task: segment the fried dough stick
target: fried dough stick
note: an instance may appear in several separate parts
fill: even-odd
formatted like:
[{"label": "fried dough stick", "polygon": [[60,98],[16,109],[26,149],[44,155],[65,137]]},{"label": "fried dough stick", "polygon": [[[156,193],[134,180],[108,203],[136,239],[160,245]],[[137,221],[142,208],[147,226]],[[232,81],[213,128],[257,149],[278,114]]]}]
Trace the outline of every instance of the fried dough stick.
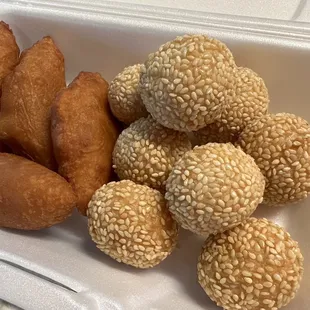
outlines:
[{"label": "fried dough stick", "polygon": [[3,92],[1,101],[0,128],[0,139],[12,149],[14,153],[28,158],[50,169],[55,170],[57,166],[53,154],[50,130],[50,126],[51,104],[57,92],[65,86],[64,57],[50,37],[45,37],[30,48],[24,51],[21,55],[19,65],[5,79],[3,85]]},{"label": "fried dough stick", "polygon": [[71,187],[67,181],[56,173],[42,166],[22,157],[11,154],[0,153],[0,167],[1,171],[0,186],[0,227],[28,230],[37,230],[49,227],[62,222],[70,216],[75,207],[76,199]]},{"label": "fried dough stick", "polygon": [[15,39],[15,37],[12,31],[6,23],[0,20],[0,98],[1,96],[3,79],[15,68],[19,61],[19,57],[20,51]]},{"label": "fried dough stick", "polygon": [[97,73],[81,72],[67,88],[61,91],[57,96],[52,107],[52,134],[54,153],[59,166],[59,173],[69,181],[78,198],[78,209],[84,215],[86,215],[87,205],[95,191],[110,180],[112,169],[112,152],[119,132],[117,123],[111,114],[107,98],[108,92],[108,83]]}]

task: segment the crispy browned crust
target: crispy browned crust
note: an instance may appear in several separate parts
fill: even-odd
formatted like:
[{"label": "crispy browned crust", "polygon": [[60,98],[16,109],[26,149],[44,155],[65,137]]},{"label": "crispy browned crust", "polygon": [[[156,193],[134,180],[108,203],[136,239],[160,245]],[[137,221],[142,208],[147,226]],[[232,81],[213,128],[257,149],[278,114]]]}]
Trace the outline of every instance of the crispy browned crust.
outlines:
[{"label": "crispy browned crust", "polygon": [[6,23],[0,20],[0,96],[1,98],[1,93],[3,80],[15,67],[18,64],[20,51],[15,39],[15,37],[12,31]]},{"label": "crispy browned crust", "polygon": [[56,162],[53,155],[52,144],[50,130],[50,110],[52,101],[55,97],[57,92],[65,86],[65,81],[64,60],[63,56],[53,41],[50,37],[45,37],[30,48],[24,51],[21,55],[20,62],[13,72],[4,79],[3,86],[3,92],[1,100],[0,129],[0,139],[12,148],[13,152],[26,157],[51,169],[56,169]]},{"label": "crispy browned crust", "polygon": [[55,156],[59,166],[59,173],[69,181],[73,188],[78,198],[78,209],[84,216],[86,214],[87,205],[95,191],[104,184],[110,181],[112,166],[112,153],[119,131],[117,125],[110,111],[107,98],[108,90],[108,83],[97,73],[81,72],[69,86],[58,94],[52,106],[52,136]]},{"label": "crispy browned crust", "polygon": [[65,220],[72,212],[75,206],[75,196],[69,183],[59,175],[40,165],[24,158],[11,154],[0,153],[0,165],[1,169],[0,188],[0,227],[30,230],[36,230],[52,226]]}]

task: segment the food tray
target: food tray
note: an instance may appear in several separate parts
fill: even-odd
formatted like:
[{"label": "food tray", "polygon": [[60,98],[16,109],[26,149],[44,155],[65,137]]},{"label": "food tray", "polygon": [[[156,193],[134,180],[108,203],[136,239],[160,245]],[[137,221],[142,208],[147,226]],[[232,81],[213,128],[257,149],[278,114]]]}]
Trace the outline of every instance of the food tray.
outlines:
[{"label": "food tray", "polygon": [[[306,23],[287,22],[273,20],[210,14],[179,9],[161,8],[146,6],[94,1],[91,4],[81,1],[33,1],[0,1],[0,18],[11,25],[21,49],[28,47],[45,35],[53,37],[65,56],[68,83],[82,70],[98,71],[109,81],[125,66],[141,62],[162,43],[183,33],[204,33],[222,40],[232,49],[238,65],[250,67],[264,78],[270,91],[272,112],[290,112],[300,115],[310,121],[309,93],[310,69],[310,25]],[[203,239],[182,230],[178,249],[160,265],[150,270],[139,270],[117,263],[96,249],[88,236],[86,219],[76,214],[63,224],[38,232],[22,232],[0,229],[0,298],[27,310],[55,309],[162,310],[185,310],[218,309],[198,285],[196,278],[196,264]],[[299,243],[305,258],[305,272],[301,287],[295,300],[288,305],[286,309],[308,310],[310,306],[310,274],[308,264],[310,260],[309,223],[310,212],[309,199],[291,207],[269,209],[260,205],[254,216],[269,218],[284,226]]]}]

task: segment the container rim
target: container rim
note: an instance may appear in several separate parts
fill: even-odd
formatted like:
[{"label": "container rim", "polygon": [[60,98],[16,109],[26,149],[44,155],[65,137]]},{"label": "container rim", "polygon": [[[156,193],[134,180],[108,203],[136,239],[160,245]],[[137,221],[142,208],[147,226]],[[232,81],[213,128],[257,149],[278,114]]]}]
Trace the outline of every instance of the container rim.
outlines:
[{"label": "container rim", "polygon": [[278,20],[272,19],[213,13],[209,13],[198,11],[170,8],[166,8],[142,4],[130,4],[119,1],[110,1],[100,2],[95,0],[91,3],[86,0],[54,0],[52,4],[50,0],[20,0],[16,1],[6,0],[0,0],[6,8],[15,10],[21,8],[33,11],[37,10],[44,11],[54,11],[82,16],[99,16],[103,17],[107,16],[122,17],[133,20],[141,20],[151,22],[163,22],[169,24],[181,24],[187,26],[198,26],[209,27],[216,29],[243,32],[250,34],[294,38],[294,40],[310,40],[310,23],[292,20]]}]

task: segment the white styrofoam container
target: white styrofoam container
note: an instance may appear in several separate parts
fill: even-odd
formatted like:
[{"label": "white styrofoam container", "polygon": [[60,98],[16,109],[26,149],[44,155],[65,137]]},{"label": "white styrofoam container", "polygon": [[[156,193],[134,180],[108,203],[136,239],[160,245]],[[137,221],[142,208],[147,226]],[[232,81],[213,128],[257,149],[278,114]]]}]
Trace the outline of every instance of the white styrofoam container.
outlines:
[{"label": "white styrofoam container", "polygon": [[[186,10],[182,7],[175,9],[138,5],[138,1],[126,0],[132,4],[112,3],[95,0],[85,5],[86,1],[18,1],[0,0],[0,18],[9,24],[13,29],[21,49],[28,47],[47,34],[53,37],[65,56],[68,83],[82,70],[99,71],[109,81],[125,66],[144,61],[149,53],[166,41],[184,33],[204,33],[223,40],[232,50],[238,65],[251,67],[264,78],[270,91],[272,112],[284,111],[299,114],[310,122],[310,25],[306,23],[284,22],[279,20],[242,17],[237,18],[232,15],[220,15]],[[185,310],[219,309],[209,299],[197,283],[196,276],[196,264],[203,239],[182,230],[178,249],[160,265],[150,270],[139,270],[117,263],[96,249],[88,236],[86,219],[75,213],[66,223],[38,232],[28,232],[0,229],[0,298],[27,310],[71,309],[146,310]],[[308,310],[310,306],[310,274],[308,264],[310,260],[310,226],[308,222],[310,212],[309,199],[298,205],[270,209],[260,206],[254,215],[260,217],[264,216],[284,226],[299,243],[305,258],[305,273],[301,288],[296,298],[286,309]],[[300,4],[293,0],[294,8],[286,8],[291,14]],[[255,17],[262,17],[259,11]],[[268,17],[274,18],[274,11]]]}]

